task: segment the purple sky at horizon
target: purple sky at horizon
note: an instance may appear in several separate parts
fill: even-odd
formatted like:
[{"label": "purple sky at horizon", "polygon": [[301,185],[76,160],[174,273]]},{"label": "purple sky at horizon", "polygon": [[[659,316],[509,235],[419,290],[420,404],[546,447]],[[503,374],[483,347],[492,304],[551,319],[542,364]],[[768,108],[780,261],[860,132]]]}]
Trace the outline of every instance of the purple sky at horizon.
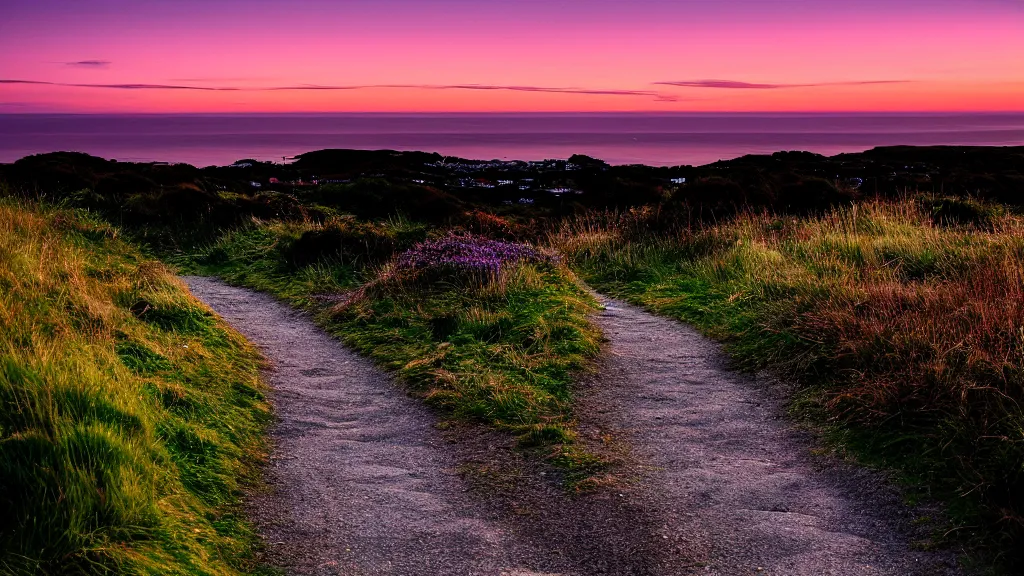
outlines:
[{"label": "purple sky at horizon", "polygon": [[630,2],[559,0],[504,2],[413,0],[284,1],[276,0],[95,0],[39,0],[0,6],[0,112],[654,111],[1024,111],[1024,2],[1013,0],[823,0],[634,0]]}]

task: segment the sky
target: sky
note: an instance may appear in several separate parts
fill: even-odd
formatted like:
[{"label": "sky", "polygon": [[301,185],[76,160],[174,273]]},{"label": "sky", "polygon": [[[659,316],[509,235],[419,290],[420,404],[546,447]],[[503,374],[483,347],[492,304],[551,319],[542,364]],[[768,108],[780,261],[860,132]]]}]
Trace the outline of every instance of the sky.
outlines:
[{"label": "sky", "polygon": [[55,112],[300,112],[893,111],[1024,111],[1024,0],[300,0],[0,0],[0,113]]}]

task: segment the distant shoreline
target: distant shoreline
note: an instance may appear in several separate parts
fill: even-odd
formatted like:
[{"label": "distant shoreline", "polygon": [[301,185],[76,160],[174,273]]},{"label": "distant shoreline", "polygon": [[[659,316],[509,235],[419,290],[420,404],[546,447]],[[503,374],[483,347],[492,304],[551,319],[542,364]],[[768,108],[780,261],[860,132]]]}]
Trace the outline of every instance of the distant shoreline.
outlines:
[{"label": "distant shoreline", "polygon": [[246,157],[270,162],[311,150],[334,148],[371,150],[428,151],[464,158],[512,160],[519,159],[567,158],[577,152],[616,164],[642,164],[654,166],[701,165],[751,154],[768,154],[781,150],[804,150],[826,155],[867,150],[878,146],[975,145],[1003,146],[1024,144],[1024,113],[915,113],[491,113],[185,114],[0,114],[0,162],[11,162],[25,156],[57,150],[73,150],[120,161],[189,163],[196,166],[225,165]]}]

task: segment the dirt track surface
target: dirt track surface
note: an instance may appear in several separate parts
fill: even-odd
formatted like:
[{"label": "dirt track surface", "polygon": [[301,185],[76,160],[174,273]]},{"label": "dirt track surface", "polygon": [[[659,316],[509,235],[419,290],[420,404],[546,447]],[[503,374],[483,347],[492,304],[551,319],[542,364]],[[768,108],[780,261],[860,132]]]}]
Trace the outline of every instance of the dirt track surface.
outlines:
[{"label": "dirt track surface", "polygon": [[790,430],[776,401],[752,378],[726,369],[718,347],[686,326],[610,300],[597,319],[610,341],[598,374],[580,384],[578,416],[582,439],[617,463],[597,489],[575,496],[563,489],[560,470],[514,448],[508,436],[473,425],[438,431],[436,414],[406,394],[386,375],[314,326],[309,319],[271,297],[204,278],[185,278],[192,291],[264,352],[273,365],[268,375],[278,422],[271,431],[273,447],[267,480],[271,490],[251,496],[249,510],[268,545],[267,560],[292,574],[345,575],[641,576],[770,574],[779,576],[956,574],[950,557],[910,550],[906,528],[909,516],[899,499],[877,476],[809,454],[810,440]]},{"label": "dirt track surface", "polygon": [[185,278],[193,293],[262,350],[273,365],[269,377],[278,424],[272,430],[273,451],[268,472],[269,493],[253,495],[249,509],[269,548],[268,560],[293,574],[396,575],[464,575],[533,574],[526,566],[543,565],[531,548],[511,541],[506,528],[473,500],[456,469],[458,464],[435,425],[436,419],[419,401],[407,397],[386,375],[317,328],[308,319],[270,297],[205,278]]},{"label": "dirt track surface", "polygon": [[645,500],[667,540],[676,540],[705,564],[698,573],[722,575],[767,574],[783,576],[860,575],[928,575],[957,574],[954,559],[948,554],[921,552],[908,545],[910,515],[897,494],[876,474],[810,454],[811,439],[794,431],[784,417],[782,404],[755,377],[728,370],[719,346],[686,326],[619,302],[605,300],[606,309],[597,319],[610,342],[603,368],[584,394],[585,427],[603,430],[628,441],[634,463],[643,470],[633,498]]}]

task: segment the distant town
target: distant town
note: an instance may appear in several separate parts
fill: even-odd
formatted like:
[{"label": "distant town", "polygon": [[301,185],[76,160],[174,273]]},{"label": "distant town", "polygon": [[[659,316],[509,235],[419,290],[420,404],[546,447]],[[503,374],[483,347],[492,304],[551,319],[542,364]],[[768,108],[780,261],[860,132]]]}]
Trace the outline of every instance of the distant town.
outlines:
[{"label": "distant town", "polygon": [[[223,174],[226,168],[245,178],[251,191],[287,191],[378,180],[399,184],[428,187],[495,205],[550,205],[574,200],[589,204],[616,197],[615,204],[627,204],[676,195],[681,190],[706,184],[710,177],[719,187],[770,188],[766,193],[809,178],[819,180],[836,188],[859,193],[887,193],[902,188],[953,185],[969,171],[958,163],[970,149],[963,149],[950,161],[951,149],[896,147],[830,157],[804,152],[781,152],[768,156],[748,156],[703,166],[652,167],[640,165],[613,166],[588,156],[576,155],[568,159],[548,159],[536,161],[472,160],[419,152],[328,150],[306,153],[277,163],[243,159],[226,167],[204,169]],[[966,186],[977,186],[977,181],[960,183]],[[726,196],[736,191],[721,190]]]},{"label": "distant town", "polygon": [[[423,163],[421,173],[407,175],[404,179],[413,184],[429,186],[445,189],[496,189],[505,194],[518,191],[523,194],[517,199],[503,199],[504,204],[533,204],[538,194],[559,196],[584,194],[565,173],[581,170],[581,166],[568,160],[550,159],[539,161],[478,161],[444,158],[437,161]],[[353,177],[343,178],[328,176],[307,175],[309,176],[289,179],[273,175],[263,180],[250,180],[249,184],[252,189],[320,186],[330,184],[347,184],[353,182]],[[228,168],[251,169],[258,164],[254,161],[244,160],[231,164]],[[389,178],[395,175],[379,172],[359,174],[356,178]],[[670,183],[682,184],[686,181],[685,177],[669,178]],[[607,164],[600,169],[608,169]]]}]

